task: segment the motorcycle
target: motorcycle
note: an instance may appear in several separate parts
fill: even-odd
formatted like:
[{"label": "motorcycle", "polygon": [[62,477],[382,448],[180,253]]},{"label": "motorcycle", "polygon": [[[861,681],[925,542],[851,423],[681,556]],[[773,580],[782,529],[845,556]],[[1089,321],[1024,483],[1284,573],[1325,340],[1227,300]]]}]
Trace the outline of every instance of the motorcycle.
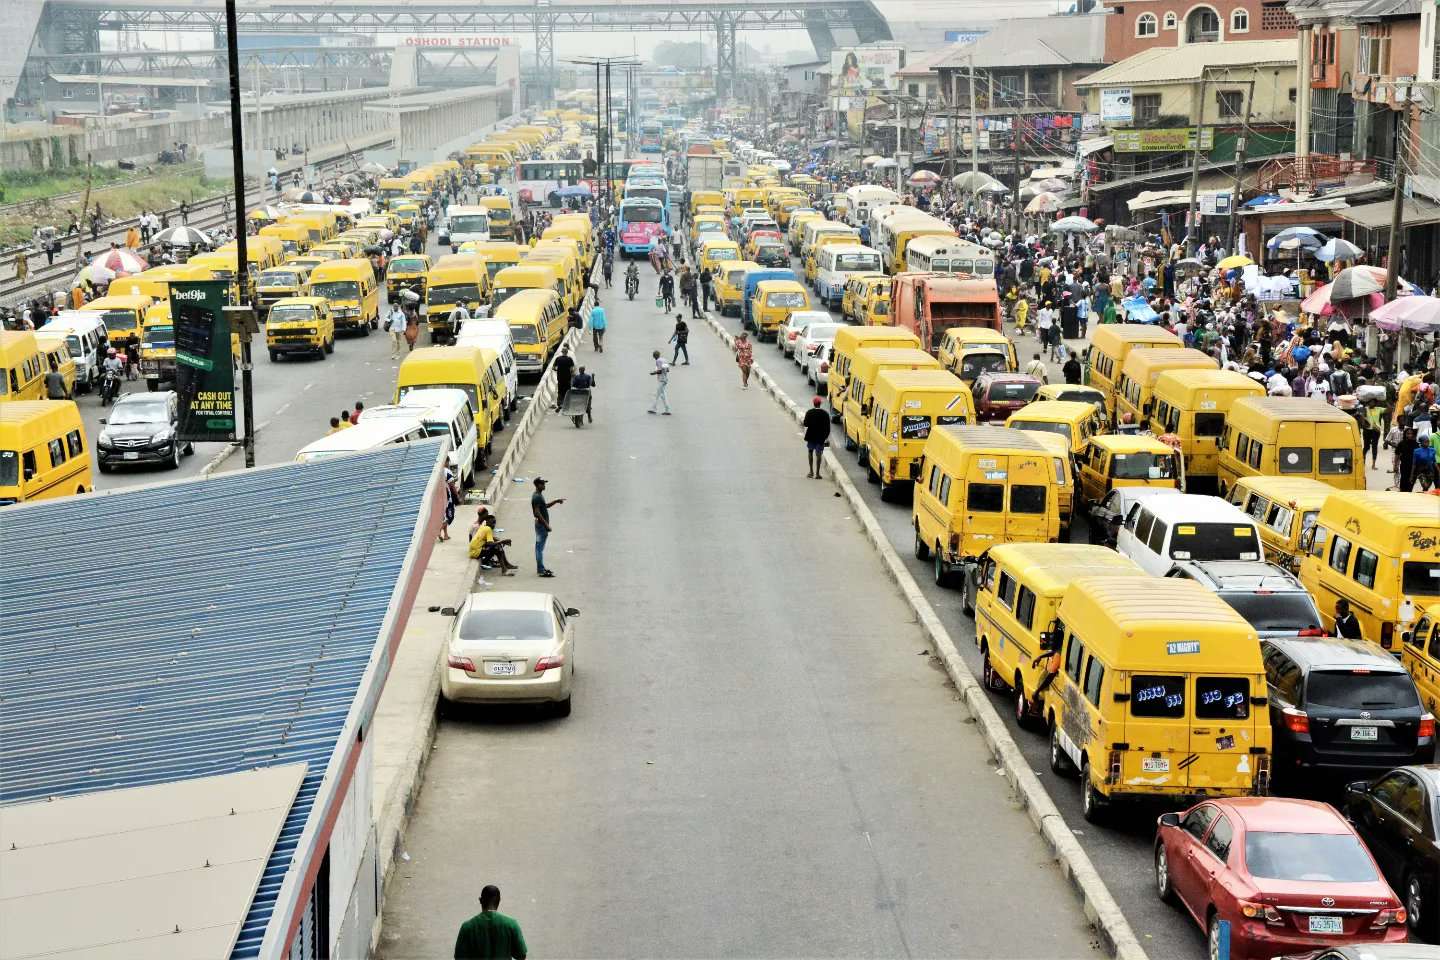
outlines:
[{"label": "motorcycle", "polygon": [[115,400],[120,390],[121,380],[120,375],[112,371],[107,371],[103,376],[101,386],[101,396],[102,406],[108,406]]},{"label": "motorcycle", "polygon": [[628,299],[633,301],[637,295],[639,286],[638,278],[638,274],[627,273],[625,285]]}]

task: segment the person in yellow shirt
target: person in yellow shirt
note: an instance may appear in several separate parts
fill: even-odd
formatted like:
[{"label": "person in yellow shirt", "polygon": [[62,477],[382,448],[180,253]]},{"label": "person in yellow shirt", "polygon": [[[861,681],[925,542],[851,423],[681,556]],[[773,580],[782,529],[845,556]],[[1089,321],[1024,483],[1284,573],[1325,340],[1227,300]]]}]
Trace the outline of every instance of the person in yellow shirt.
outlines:
[{"label": "person in yellow shirt", "polygon": [[468,554],[471,559],[480,559],[483,565],[489,562],[498,562],[502,576],[512,576],[518,566],[511,563],[505,553],[504,548],[512,544],[511,539],[497,540],[494,533],[495,517],[487,512],[476,527],[469,543]]},{"label": "person in yellow shirt", "polygon": [[332,417],[330,420],[330,428],[327,432],[327,435],[338,433],[343,428],[339,417]]},{"label": "person in yellow shirt", "polygon": [[126,234],[125,245],[128,249],[133,250],[137,249],[140,243],[140,234],[137,227],[133,226],[128,229]]}]

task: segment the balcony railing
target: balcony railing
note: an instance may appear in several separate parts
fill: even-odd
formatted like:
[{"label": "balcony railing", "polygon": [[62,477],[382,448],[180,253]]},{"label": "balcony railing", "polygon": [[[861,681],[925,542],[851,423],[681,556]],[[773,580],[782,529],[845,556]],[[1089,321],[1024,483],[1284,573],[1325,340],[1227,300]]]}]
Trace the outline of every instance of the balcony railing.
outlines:
[{"label": "balcony railing", "polygon": [[1342,182],[1348,177],[1363,174],[1376,175],[1377,167],[1375,160],[1353,160],[1325,154],[1312,154],[1302,157],[1279,158],[1272,160],[1261,169],[1258,179],[1258,186],[1263,192],[1270,193],[1284,186],[1297,191],[1308,191],[1322,185]]}]

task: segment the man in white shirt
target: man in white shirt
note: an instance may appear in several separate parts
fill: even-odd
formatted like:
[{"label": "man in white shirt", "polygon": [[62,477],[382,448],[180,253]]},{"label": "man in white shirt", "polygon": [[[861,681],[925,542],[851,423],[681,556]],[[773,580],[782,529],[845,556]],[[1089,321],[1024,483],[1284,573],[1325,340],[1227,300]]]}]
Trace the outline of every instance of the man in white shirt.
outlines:
[{"label": "man in white shirt", "polygon": [[391,358],[398,357],[404,338],[407,326],[407,320],[404,312],[398,304],[393,307],[387,322],[386,328],[392,339],[392,349]]}]

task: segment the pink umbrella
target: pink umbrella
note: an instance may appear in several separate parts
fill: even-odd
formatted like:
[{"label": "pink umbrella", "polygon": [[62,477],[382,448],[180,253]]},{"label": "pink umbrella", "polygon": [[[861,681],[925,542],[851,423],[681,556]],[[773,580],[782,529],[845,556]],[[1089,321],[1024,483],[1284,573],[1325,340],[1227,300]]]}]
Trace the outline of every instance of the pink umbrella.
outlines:
[{"label": "pink umbrella", "polygon": [[1398,298],[1373,310],[1370,315],[1381,329],[1393,332],[1402,328],[1424,333],[1440,331],[1440,298],[1417,295]]},{"label": "pink umbrella", "polygon": [[133,251],[127,248],[114,248],[95,257],[90,261],[91,265],[101,267],[114,273],[136,274],[148,269],[148,263]]}]

